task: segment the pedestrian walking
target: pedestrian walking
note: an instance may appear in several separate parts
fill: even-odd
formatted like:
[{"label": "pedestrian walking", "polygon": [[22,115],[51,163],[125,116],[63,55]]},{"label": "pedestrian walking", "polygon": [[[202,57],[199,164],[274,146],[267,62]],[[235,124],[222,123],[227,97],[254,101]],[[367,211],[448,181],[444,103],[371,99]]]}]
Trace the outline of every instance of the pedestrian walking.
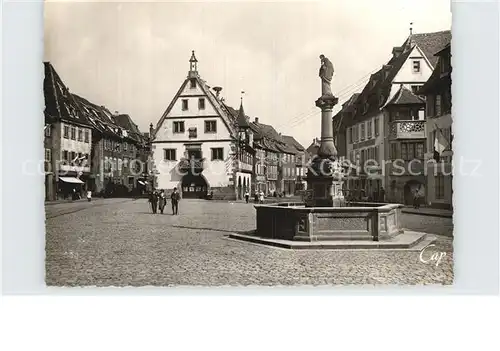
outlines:
[{"label": "pedestrian walking", "polygon": [[163,189],[162,189],[159,194],[158,201],[158,206],[161,214],[163,214],[164,210],[164,209],[166,205],[167,200],[166,195]]},{"label": "pedestrian walking", "polygon": [[180,199],[180,195],[177,189],[178,188],[174,188],[173,192],[171,196],[172,207],[172,211],[173,215],[178,215],[178,206]]},{"label": "pedestrian walking", "polygon": [[413,199],[413,205],[414,209],[419,209],[420,205],[420,187],[415,190],[415,191]]},{"label": "pedestrian walking", "polygon": [[246,202],[247,203],[249,203],[249,199],[250,195],[248,191],[246,191],[244,195]]},{"label": "pedestrian walking", "polygon": [[380,188],[379,197],[379,201],[381,202],[385,202],[385,191],[383,187]]},{"label": "pedestrian walking", "polygon": [[259,194],[259,203],[262,204],[264,203],[264,194],[262,190]]},{"label": "pedestrian walking", "polygon": [[87,193],[87,198],[88,202],[91,202],[92,196],[92,191],[88,190]]},{"label": "pedestrian walking", "polygon": [[154,214],[158,213],[157,212],[158,199],[158,195],[156,191],[152,191],[149,198],[149,202],[151,205],[153,215]]}]

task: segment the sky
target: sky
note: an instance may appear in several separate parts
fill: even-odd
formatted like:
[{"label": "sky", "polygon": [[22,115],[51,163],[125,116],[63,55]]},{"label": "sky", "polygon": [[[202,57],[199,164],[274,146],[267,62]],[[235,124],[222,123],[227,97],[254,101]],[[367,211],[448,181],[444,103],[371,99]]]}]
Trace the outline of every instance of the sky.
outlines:
[{"label": "sky", "polygon": [[409,35],[410,21],[415,34],[451,29],[450,0],[343,0],[296,2],[239,2],[171,2],[53,1],[45,3],[45,46],[44,61],[50,61],[71,91],[111,110],[129,114],[143,132],[148,132],[150,122],[155,126],[187,76],[191,51],[195,49],[200,77],[211,86],[222,86],[222,95],[228,105],[238,108],[243,90],[245,113],[252,118],[258,117],[260,122],[273,125],[281,134],[292,135],[306,147],[320,134],[320,111],[315,105],[315,100],[322,94],[318,72],[320,65],[319,55],[324,54],[332,61],[335,71],[332,83],[332,91],[340,100],[334,113],[353,93],[361,91],[369,76],[389,60],[393,47],[401,45]]}]

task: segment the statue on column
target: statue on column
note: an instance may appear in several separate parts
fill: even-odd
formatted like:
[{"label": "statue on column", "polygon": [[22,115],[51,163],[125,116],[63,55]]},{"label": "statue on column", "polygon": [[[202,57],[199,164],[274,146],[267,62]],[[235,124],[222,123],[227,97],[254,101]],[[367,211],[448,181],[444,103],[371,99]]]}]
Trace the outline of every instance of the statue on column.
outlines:
[{"label": "statue on column", "polygon": [[331,83],[334,71],[333,65],[329,59],[321,53],[320,58],[321,62],[321,66],[319,70],[319,77],[321,78],[322,84],[322,96],[333,96],[331,89]]}]

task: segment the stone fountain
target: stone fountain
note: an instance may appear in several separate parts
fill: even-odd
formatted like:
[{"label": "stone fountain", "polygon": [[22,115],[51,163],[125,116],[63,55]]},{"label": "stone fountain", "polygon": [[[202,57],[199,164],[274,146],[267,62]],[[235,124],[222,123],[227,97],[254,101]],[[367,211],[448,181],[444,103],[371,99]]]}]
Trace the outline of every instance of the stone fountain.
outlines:
[{"label": "stone fountain", "polygon": [[307,195],[304,203],[280,203],[265,205],[255,205],[257,227],[254,232],[245,234],[230,234],[230,238],[293,249],[313,249],[318,248],[335,249],[339,248],[360,249],[377,248],[420,249],[432,242],[434,238],[424,233],[404,231],[401,225],[401,204],[371,203],[346,203],[342,193],[343,173],[337,158],[337,151],[334,144],[332,120],[332,110],[339,100],[331,93],[331,82],[334,70],[331,61],[323,55],[320,55],[321,65],[319,72],[322,94],[316,101],[316,106],[321,109],[321,143],[316,156],[312,161],[307,174]]}]

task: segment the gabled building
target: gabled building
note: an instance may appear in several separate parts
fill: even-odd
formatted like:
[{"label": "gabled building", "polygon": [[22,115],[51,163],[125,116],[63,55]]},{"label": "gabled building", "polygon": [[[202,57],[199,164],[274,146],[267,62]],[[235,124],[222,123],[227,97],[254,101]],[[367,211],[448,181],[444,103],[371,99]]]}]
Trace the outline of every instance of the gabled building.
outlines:
[{"label": "gabled building", "polygon": [[294,184],[293,185],[289,185],[289,189],[285,189],[287,195],[298,194],[298,192],[306,189],[306,183],[305,179],[307,167],[306,151],[304,147],[292,136],[283,135],[282,138],[287,145],[294,150],[294,154],[291,163],[295,170],[291,172]]},{"label": "gabled building", "polygon": [[240,109],[237,111],[223,103],[223,105],[235,122],[235,127],[237,131],[237,139],[235,144],[234,142],[235,152],[234,163],[233,163],[236,198],[242,200],[247,190],[250,194],[252,190],[252,180],[254,168],[254,159],[255,155],[254,142],[254,134],[250,126],[250,118],[245,114],[243,106],[243,101],[241,98]]},{"label": "gabled building", "polygon": [[249,124],[254,134],[254,145],[256,154],[254,170],[255,184],[255,191],[259,192],[261,191],[267,196],[271,196],[282,192],[281,181],[282,168],[283,164],[280,159],[286,147],[279,134],[271,125],[261,123],[257,117]]},{"label": "gabled building", "polygon": [[277,147],[280,151],[279,157],[278,172],[279,177],[278,182],[278,193],[285,195],[291,195],[295,194],[296,172],[296,161],[295,157],[298,152],[293,142],[290,138],[286,138],[280,134],[279,135],[281,143],[277,143]]},{"label": "gabled building", "polygon": [[[91,164],[93,177],[90,188],[93,192],[107,196],[119,196],[131,192],[139,193],[145,190],[143,185],[138,184],[138,180],[142,179],[141,164],[137,158],[138,151],[144,148],[144,142],[139,138],[140,133],[133,122],[128,115],[116,115],[110,112],[106,107],[97,105],[78,95],[73,96],[86,115],[92,127],[92,160]],[[130,122],[125,121],[129,118]]]},{"label": "gabled building", "polygon": [[[379,70],[371,76],[368,82],[353,104],[350,118],[342,121],[346,128],[346,156],[358,166],[358,174],[349,183],[349,189],[363,192],[366,197],[376,199],[384,187],[385,200],[408,203],[417,189],[424,193],[425,183],[420,175],[415,175],[410,166],[423,163],[423,155],[425,151],[425,114],[423,100],[417,95],[417,91],[430,77],[438,60],[432,54],[444,47],[451,39],[451,31],[442,31],[433,33],[411,34],[401,46],[393,48],[391,59]],[[399,167],[393,167],[397,160]],[[420,144],[424,143],[423,153]]]},{"label": "gabled building", "polygon": [[150,169],[150,151],[149,138],[144,135],[128,114],[117,114],[112,116],[115,124],[122,128],[122,134],[123,140],[121,148],[124,155],[124,167],[123,171],[124,183],[130,191],[136,189],[139,194],[151,189],[148,185],[151,180],[149,173]]},{"label": "gabled building", "polygon": [[452,158],[453,154],[452,147],[453,136],[452,129],[452,112],[451,79],[452,68],[451,63],[451,44],[449,44],[434,55],[438,60],[437,66],[430,78],[418,92],[426,97],[427,127],[427,151],[425,155],[427,171],[426,179],[427,191],[427,201],[431,206],[452,209],[452,196],[453,192],[452,183]]},{"label": "gabled building", "polygon": [[215,198],[235,198],[236,194],[234,174],[234,159],[236,154],[238,135],[238,130],[234,119],[224,105],[219,95],[221,90],[214,87],[215,95],[198,72],[198,62],[193,51],[192,55],[189,61],[190,67],[186,78],[175,95],[156,125],[152,139],[152,151],[153,161],[157,171],[157,187],[171,191],[176,186],[185,198],[200,198],[204,196],[212,190]]},{"label": "gabled building", "polygon": [[43,90],[44,89],[45,106],[44,115],[45,121],[44,136],[45,158],[45,195],[47,202],[61,198],[67,198],[76,192],[81,196],[90,187],[91,177],[90,160],[92,137],[91,126],[85,115],[69,90],[65,85],[50,62],[44,62],[45,74]]}]

